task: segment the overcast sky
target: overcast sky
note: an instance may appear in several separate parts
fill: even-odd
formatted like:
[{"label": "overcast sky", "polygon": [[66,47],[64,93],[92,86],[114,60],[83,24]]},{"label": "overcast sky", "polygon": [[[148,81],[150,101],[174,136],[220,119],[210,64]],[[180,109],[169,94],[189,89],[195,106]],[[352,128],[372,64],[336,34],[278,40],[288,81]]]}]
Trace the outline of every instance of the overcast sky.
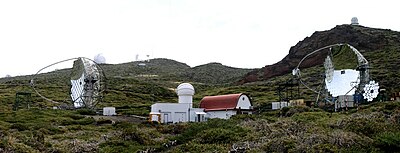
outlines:
[{"label": "overcast sky", "polygon": [[141,59],[149,54],[152,58],[167,58],[172,59],[195,66],[212,62],[219,62],[225,65],[243,68],[258,68],[277,62],[287,55],[290,47],[316,31],[329,30],[337,25],[349,24],[352,17],[358,17],[360,24],[365,26],[400,31],[400,2],[383,0],[379,1],[362,0],[358,1],[340,0],[281,0],[277,1],[257,0],[163,0],[80,0],[0,0],[0,77],[22,75],[33,74],[41,68],[55,62],[74,57],[85,57],[92,58],[99,53],[103,53],[107,62],[113,64],[134,61],[138,53]]}]

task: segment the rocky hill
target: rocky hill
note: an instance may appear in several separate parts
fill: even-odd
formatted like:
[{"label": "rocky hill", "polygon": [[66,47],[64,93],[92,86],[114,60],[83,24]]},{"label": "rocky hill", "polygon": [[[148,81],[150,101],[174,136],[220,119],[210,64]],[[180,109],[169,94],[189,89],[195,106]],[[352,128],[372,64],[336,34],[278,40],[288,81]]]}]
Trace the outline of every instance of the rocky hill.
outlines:
[{"label": "rocky hill", "polygon": [[[148,61],[138,61],[119,64],[101,64],[101,68],[103,69],[106,76],[107,77],[131,78],[151,80],[158,79],[156,80],[179,81],[183,81],[204,83],[221,84],[231,83],[236,81],[243,77],[245,74],[251,71],[250,69],[235,68],[223,65],[220,63],[210,63],[194,67],[193,68],[184,63],[179,62],[174,60],[162,58],[158,58],[156,59],[152,59]],[[70,77],[71,73],[71,69],[63,69],[41,74],[40,73],[39,79],[43,77],[47,79],[52,78],[65,79]],[[24,83],[32,77],[30,74],[26,76],[21,76],[4,78],[0,78],[0,83],[19,80],[25,80]]]},{"label": "rocky hill", "polygon": [[[280,61],[276,63],[248,73],[239,83],[240,84],[251,82],[267,80],[274,77],[290,73],[294,67],[296,67],[299,62],[304,56],[313,51],[322,47],[338,43],[346,43],[351,45],[358,49],[366,58],[370,63],[372,75],[375,78],[386,88],[390,88],[394,85],[399,86],[398,80],[399,76],[399,70],[396,65],[400,64],[400,60],[398,60],[400,49],[400,32],[384,29],[371,28],[362,26],[348,25],[339,25],[330,30],[314,32],[311,36],[299,42],[289,50],[289,54]],[[301,68],[307,68],[322,64],[327,52],[320,52],[302,62]]]},{"label": "rocky hill", "polygon": [[189,80],[191,80],[197,82],[216,84],[228,84],[237,81],[247,73],[251,71],[251,69],[244,69],[231,67],[223,65],[220,63],[210,63],[206,64],[194,67],[185,73],[185,77]]}]

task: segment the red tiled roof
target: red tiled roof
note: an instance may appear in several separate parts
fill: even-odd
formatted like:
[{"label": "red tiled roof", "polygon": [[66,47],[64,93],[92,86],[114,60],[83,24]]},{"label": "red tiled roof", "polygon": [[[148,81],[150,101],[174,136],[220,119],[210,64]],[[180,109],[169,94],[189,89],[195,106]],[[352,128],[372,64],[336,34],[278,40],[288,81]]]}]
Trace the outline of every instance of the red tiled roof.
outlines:
[{"label": "red tiled roof", "polygon": [[204,111],[219,110],[231,110],[236,108],[238,102],[241,95],[244,95],[241,93],[239,94],[220,95],[216,96],[207,96],[202,99],[200,103],[200,108],[204,108],[206,110]]}]

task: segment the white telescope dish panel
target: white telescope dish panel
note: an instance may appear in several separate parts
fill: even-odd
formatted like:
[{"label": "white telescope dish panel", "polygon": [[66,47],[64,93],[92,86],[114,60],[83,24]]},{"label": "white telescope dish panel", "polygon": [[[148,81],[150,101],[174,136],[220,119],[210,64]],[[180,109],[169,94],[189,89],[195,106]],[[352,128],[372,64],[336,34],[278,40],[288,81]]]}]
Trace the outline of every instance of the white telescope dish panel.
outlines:
[{"label": "white telescope dish panel", "polygon": [[326,80],[325,79],[326,87],[330,93],[333,97],[336,97],[340,95],[349,95],[353,95],[355,91],[354,85],[355,86],[359,84],[359,72],[355,70],[347,69],[345,70],[334,70],[333,75],[332,81],[330,82],[329,82]]},{"label": "white telescope dish panel", "polygon": [[72,84],[71,91],[71,96],[72,100],[74,103],[74,107],[76,108],[83,107],[83,101],[82,96],[84,92],[84,79],[85,77],[83,73],[80,78],[76,80],[71,80],[71,86]]},{"label": "white telescope dish panel", "polygon": [[100,73],[94,62],[86,59],[81,58],[84,66],[85,84],[84,87],[84,93],[82,96],[85,98],[83,99],[85,107],[92,107],[98,102],[96,98],[94,97],[99,97],[100,91],[99,93],[100,87],[100,82],[98,81],[100,76]]},{"label": "white telescope dish panel", "polygon": [[88,76],[91,76],[95,78],[93,79],[97,79],[99,75],[100,75],[98,70],[95,64],[95,63],[92,62],[92,61],[81,58],[82,62],[83,62],[85,74]]},{"label": "white telescope dish panel", "polygon": [[79,76],[81,77],[75,80],[75,78],[71,79],[71,97],[75,108],[84,107],[92,108],[93,107],[97,104],[98,100],[96,97],[99,97],[100,93],[99,91],[100,89],[100,83],[99,81],[100,77],[100,73],[94,62],[90,60],[88,60],[84,58],[79,58],[78,63],[79,64],[74,64],[74,68],[76,68],[78,73],[77,75],[81,75]]},{"label": "white telescope dish panel", "polygon": [[326,56],[328,57],[326,58],[324,63],[325,71],[325,80],[330,83],[331,82],[333,78],[333,74],[334,70],[333,64],[331,59],[330,56]]},{"label": "white telescope dish panel", "polygon": [[363,95],[366,100],[367,98],[367,101],[371,101],[378,96],[379,92],[379,85],[378,83],[374,81],[370,81],[368,85],[367,83],[363,89],[364,91]]}]

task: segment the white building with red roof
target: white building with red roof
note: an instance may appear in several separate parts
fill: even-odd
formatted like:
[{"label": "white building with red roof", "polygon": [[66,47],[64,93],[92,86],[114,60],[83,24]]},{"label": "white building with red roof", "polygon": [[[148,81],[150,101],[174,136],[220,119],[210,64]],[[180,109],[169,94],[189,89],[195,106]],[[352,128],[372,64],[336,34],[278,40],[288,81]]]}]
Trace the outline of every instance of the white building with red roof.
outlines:
[{"label": "white building with red roof", "polygon": [[205,121],[205,117],[206,113],[205,114],[204,109],[198,108],[193,108],[192,105],[193,101],[192,100],[195,93],[194,87],[191,84],[187,83],[182,83],[177,87],[176,92],[179,98],[178,99],[178,103],[156,103],[151,106],[151,111],[149,115],[151,115],[149,117],[150,121],[156,121],[160,123],[168,123],[189,122],[198,122]]},{"label": "white building with red roof", "polygon": [[211,96],[207,96],[202,99],[200,103],[200,108],[205,109],[203,110],[207,113],[206,118],[215,118],[228,119],[232,116],[238,114],[252,114],[253,109],[250,97],[245,94],[242,93],[238,94],[231,94],[225,95]]},{"label": "white building with red roof", "polygon": [[151,106],[151,111],[149,115],[149,121],[155,121],[161,123],[167,123],[190,122],[200,122],[205,121],[209,118],[215,118],[228,119],[232,116],[238,114],[252,114],[252,108],[251,99],[245,94],[234,94],[214,96],[207,96],[202,99],[200,103],[200,108],[193,108],[193,103],[192,99],[195,92],[194,88],[191,84],[187,83],[182,83],[177,87],[176,92],[179,98],[177,103],[156,103]]}]

